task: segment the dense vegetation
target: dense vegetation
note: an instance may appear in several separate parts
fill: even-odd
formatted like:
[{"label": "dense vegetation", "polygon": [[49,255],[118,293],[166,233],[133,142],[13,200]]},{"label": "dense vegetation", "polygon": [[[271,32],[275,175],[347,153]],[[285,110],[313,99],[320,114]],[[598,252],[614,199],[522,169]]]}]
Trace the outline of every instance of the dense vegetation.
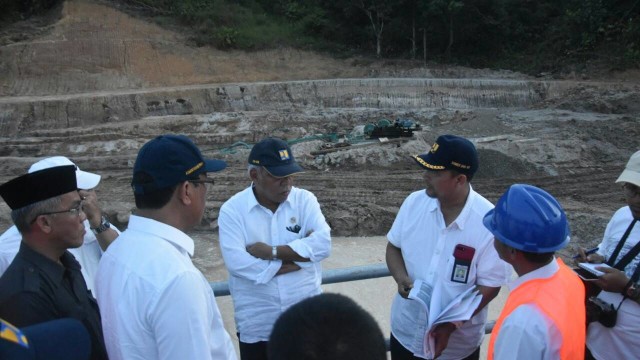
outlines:
[{"label": "dense vegetation", "polygon": [[[402,58],[480,66],[507,67],[529,72],[554,71],[568,64],[575,66],[589,62],[602,62],[613,68],[637,67],[640,62],[640,0],[335,0],[329,1],[313,0],[112,0],[153,17],[160,22],[182,25],[189,28],[197,45],[211,45],[224,49],[238,48],[250,50],[286,46],[326,51],[343,56],[358,54],[389,58]],[[30,13],[44,9],[57,0],[0,0],[0,6],[7,2],[7,8]]]}]

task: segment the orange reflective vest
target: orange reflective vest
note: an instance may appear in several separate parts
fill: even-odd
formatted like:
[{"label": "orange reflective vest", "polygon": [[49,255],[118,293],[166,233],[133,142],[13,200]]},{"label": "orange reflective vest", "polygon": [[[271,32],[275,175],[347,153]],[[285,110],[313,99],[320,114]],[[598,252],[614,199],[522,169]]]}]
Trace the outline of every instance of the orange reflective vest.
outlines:
[{"label": "orange reflective vest", "polygon": [[585,292],[584,285],[577,275],[558,258],[559,270],[550,278],[530,280],[522,284],[510,293],[506,303],[492,331],[489,345],[488,360],[493,360],[494,348],[495,341],[499,335],[501,325],[508,316],[519,306],[523,304],[535,304],[557,327],[562,337],[562,342],[560,352],[560,359],[567,360],[583,360],[586,339],[585,318],[585,308],[584,304]]}]

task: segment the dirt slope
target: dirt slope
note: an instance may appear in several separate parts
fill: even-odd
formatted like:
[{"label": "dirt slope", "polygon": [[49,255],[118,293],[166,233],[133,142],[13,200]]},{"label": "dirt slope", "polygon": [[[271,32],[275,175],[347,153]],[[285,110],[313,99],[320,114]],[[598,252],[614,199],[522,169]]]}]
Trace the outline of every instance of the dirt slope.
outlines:
[{"label": "dirt slope", "polygon": [[[410,192],[421,188],[421,172],[407,156],[426,151],[438,135],[451,132],[471,138],[480,150],[481,167],[473,187],[493,202],[511,183],[520,182],[542,186],[560,199],[570,216],[576,241],[592,244],[596,242],[612,212],[623,204],[620,188],[613,183],[630,154],[640,148],[640,86],[631,76],[626,82],[540,81],[509,72],[459,68],[426,68],[398,62],[390,63],[332,59],[318,54],[288,49],[249,53],[190,47],[183,36],[130,16],[108,6],[86,0],[73,0],[65,2],[59,20],[27,37],[0,46],[0,142],[0,182],[24,171],[37,158],[58,153],[74,159],[82,168],[104,174],[99,194],[109,216],[120,226],[125,226],[133,203],[129,185],[132,162],[140,145],[155,135],[169,132],[189,134],[209,155],[226,159],[231,167],[217,176],[216,189],[209,197],[206,216],[200,229],[208,238],[216,225],[217,211],[224,200],[248,185],[244,168],[248,149],[224,149],[238,140],[251,144],[268,135],[294,139],[335,132],[344,135],[363,125],[384,118],[409,117],[424,124],[424,130],[405,143],[352,146],[341,151],[320,156],[310,155],[323,145],[321,139],[294,144],[294,152],[308,172],[300,176],[297,184],[316,193],[336,235],[385,235],[401,203]],[[0,229],[10,224],[5,204],[0,204]],[[520,98],[512,84],[516,82],[526,101],[490,101],[494,99]],[[435,81],[415,84],[418,79],[451,78],[446,87]],[[509,79],[506,87],[495,87],[495,79]],[[362,78],[380,78],[376,83]],[[315,82],[310,79],[337,79]]]}]

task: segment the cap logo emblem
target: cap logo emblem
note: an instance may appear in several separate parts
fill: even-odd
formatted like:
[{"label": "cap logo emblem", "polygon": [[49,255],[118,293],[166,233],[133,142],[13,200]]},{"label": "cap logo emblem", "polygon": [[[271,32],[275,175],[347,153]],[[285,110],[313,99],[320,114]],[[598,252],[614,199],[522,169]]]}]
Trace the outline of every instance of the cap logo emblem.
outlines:
[{"label": "cap logo emblem", "polygon": [[435,153],[438,149],[439,148],[439,144],[438,143],[434,143],[431,148],[430,151],[431,153]]},{"label": "cap logo emblem", "polygon": [[200,162],[193,167],[189,169],[184,173],[187,175],[189,175],[201,168],[204,164],[204,162]]},{"label": "cap logo emblem", "polygon": [[290,158],[290,157],[289,153],[287,149],[282,149],[284,150],[279,150],[280,159],[283,161],[289,160]]}]

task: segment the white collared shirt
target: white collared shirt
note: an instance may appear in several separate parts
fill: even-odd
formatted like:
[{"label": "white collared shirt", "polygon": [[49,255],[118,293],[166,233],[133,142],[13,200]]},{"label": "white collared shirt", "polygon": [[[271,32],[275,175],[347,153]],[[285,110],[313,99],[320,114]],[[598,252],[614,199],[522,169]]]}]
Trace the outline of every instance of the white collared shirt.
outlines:
[{"label": "white collared shirt", "polygon": [[[222,205],[218,220],[220,245],[225,264],[229,272],[229,285],[234,304],[236,325],[242,342],[251,343],[268,340],[275,320],[290,306],[306,298],[320,293],[322,270],[320,261],[328,257],[331,250],[330,228],[325,220],[316,197],[309,191],[293,187],[286,201],[280,204],[275,213],[259,204],[250,186],[235,195]],[[263,260],[252,256],[246,251],[246,247],[257,242],[261,242],[271,245],[289,245],[298,255],[310,259],[310,262],[296,262],[302,269],[290,273],[275,276],[283,263],[279,260]]]},{"label": "white collared shirt", "polygon": [[[83,244],[78,248],[72,248],[68,249],[74,256],[81,266],[81,271],[88,289],[93,292],[95,286],[94,282],[99,262],[103,252],[97,239],[93,232],[91,231],[89,222],[85,219],[84,225],[86,232],[84,236]],[[0,276],[4,273],[11,263],[18,252],[22,238],[22,236],[15,225],[11,227],[0,236]],[[120,233],[112,224],[111,228]]]},{"label": "white collared shirt", "polygon": [[235,349],[224,327],[211,287],[201,272],[195,268],[191,260],[194,249],[194,242],[188,235],[169,225],[147,218],[131,215],[128,227],[110,246],[103,256],[99,268],[96,281],[97,298],[100,308],[105,342],[110,360],[129,359],[216,359],[236,359]]},{"label": "white collared shirt", "polygon": [[[617,308],[619,306],[616,325],[612,328],[605,327],[598,322],[591,322],[587,330],[587,346],[596,359],[626,359],[637,358],[640,353],[640,304],[630,299],[623,300],[623,296],[619,293],[603,291],[597,297]],[[609,259],[633,218],[629,205],[616,211],[607,226],[602,241],[599,246],[598,253]],[[634,245],[640,241],[640,222],[636,222],[622,249],[619,254],[616,262],[629,252]],[[640,263],[640,254],[624,269],[627,277],[631,277],[635,269]]]},{"label": "white collared shirt", "polygon": [[[511,267],[500,259],[493,245],[493,235],[484,227],[482,220],[484,215],[494,207],[490,202],[471,189],[463,210],[447,228],[444,221],[438,200],[427,196],[425,190],[416,191],[408,196],[402,205],[387,237],[390,243],[401,250],[407,272],[412,281],[419,279],[434,286],[437,284],[441,287],[443,296],[441,302],[446,305],[455,297],[470,287],[477,285],[492,287],[499,287],[507,283],[511,272]],[[417,302],[402,297],[396,293],[391,310],[391,330],[393,335],[405,348],[418,356],[422,351],[424,336],[426,329],[426,315]],[[443,360],[464,358],[476,350],[482,341],[487,314],[487,306],[452,334],[447,347],[439,359]],[[453,254],[456,244],[461,244],[474,248],[475,253],[468,271],[467,283],[452,281],[455,260]]]},{"label": "white collared shirt", "polygon": [[[560,359],[560,351],[562,344],[562,335],[553,321],[534,304],[522,304],[512,311],[504,320],[494,346],[494,359],[543,360]],[[509,284],[510,292],[529,280],[550,278],[560,269],[555,257],[552,262],[540,268],[521,276]]]}]

